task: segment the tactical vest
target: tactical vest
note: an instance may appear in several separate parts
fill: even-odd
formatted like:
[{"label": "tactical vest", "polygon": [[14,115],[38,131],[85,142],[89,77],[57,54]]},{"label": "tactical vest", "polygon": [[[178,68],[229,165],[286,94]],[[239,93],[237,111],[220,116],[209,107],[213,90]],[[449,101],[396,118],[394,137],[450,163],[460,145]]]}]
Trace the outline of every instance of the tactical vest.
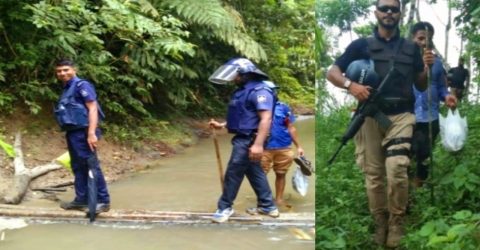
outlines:
[{"label": "tactical vest", "polygon": [[414,77],[415,73],[414,68],[414,62],[415,44],[402,38],[399,38],[404,41],[398,41],[401,43],[396,54],[396,45],[392,48],[385,43],[373,37],[367,37],[368,48],[368,52],[375,65],[375,70],[381,80],[385,77],[390,68],[390,61],[393,57],[394,67],[398,70],[399,75],[395,77],[393,81],[388,83],[385,87],[382,95],[383,99],[380,108],[385,114],[390,115],[406,112],[414,113],[414,104],[415,100],[412,85],[414,82]]},{"label": "tactical vest", "polygon": [[[253,104],[248,102],[248,99],[251,94],[262,89],[268,90],[272,95],[274,104],[276,103],[277,99],[273,92],[274,91],[263,83],[259,82],[259,84],[248,87],[248,88],[235,91],[230,102],[228,107],[227,118],[227,128],[229,133],[242,134],[249,135],[257,131],[260,120],[256,108]],[[273,104],[273,108],[276,106]],[[273,116],[273,109],[272,113]]]},{"label": "tactical vest", "polygon": [[[85,80],[80,80],[76,82],[72,82],[68,89],[62,93],[62,95],[58,104],[54,111],[57,122],[63,131],[70,131],[85,128],[87,128],[89,124],[88,115],[88,110],[84,103],[80,103],[76,101],[75,96],[76,88],[85,82]],[[97,102],[99,116],[98,120],[99,122],[105,117],[100,107]]]}]

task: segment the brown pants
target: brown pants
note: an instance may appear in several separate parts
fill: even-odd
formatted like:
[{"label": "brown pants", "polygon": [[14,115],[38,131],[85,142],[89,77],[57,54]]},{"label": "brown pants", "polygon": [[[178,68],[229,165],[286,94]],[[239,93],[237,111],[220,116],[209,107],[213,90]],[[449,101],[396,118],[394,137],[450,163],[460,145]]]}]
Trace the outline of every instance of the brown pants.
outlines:
[{"label": "brown pants", "polygon": [[[355,137],[356,150],[355,151],[357,164],[361,167],[365,175],[365,182],[366,190],[369,202],[369,209],[372,214],[383,213],[387,211],[393,215],[401,215],[405,214],[408,197],[408,181],[407,170],[410,163],[410,158],[406,155],[398,155],[386,157],[384,146],[392,139],[397,138],[411,138],[415,121],[415,116],[409,112],[387,117],[392,121],[392,125],[386,130],[382,129],[376,121],[372,117],[367,117],[363,125]],[[390,145],[387,150],[410,149],[411,144],[407,142],[398,144]]]},{"label": "brown pants", "polygon": [[289,168],[292,164],[294,157],[294,153],[290,147],[285,149],[279,149],[265,150],[261,160],[261,164],[262,168],[266,174],[273,168],[273,172],[280,174],[286,174]]}]

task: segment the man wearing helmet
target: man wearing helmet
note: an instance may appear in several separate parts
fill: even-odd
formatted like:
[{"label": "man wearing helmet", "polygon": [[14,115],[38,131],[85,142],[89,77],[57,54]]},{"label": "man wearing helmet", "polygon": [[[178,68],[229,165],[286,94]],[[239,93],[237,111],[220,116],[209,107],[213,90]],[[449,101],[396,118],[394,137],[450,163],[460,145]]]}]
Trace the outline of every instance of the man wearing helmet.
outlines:
[{"label": "man wearing helmet", "polygon": [[274,203],[272,194],[266,176],[262,170],[260,163],[263,154],[265,142],[270,130],[273,108],[276,101],[272,90],[263,82],[269,77],[259,69],[250,60],[243,58],[237,58],[229,61],[218,69],[209,77],[209,81],[219,84],[226,84],[233,81],[238,87],[233,93],[228,106],[227,120],[224,124],[214,120],[209,121],[210,126],[216,129],[226,127],[229,133],[235,134],[232,140],[232,151],[225,175],[225,180],[222,194],[217,205],[217,210],[213,216],[212,221],[219,223],[226,222],[234,212],[232,206],[245,175],[257,195],[257,207],[247,209],[248,213],[253,214],[257,213],[275,217],[279,217],[279,212]]},{"label": "man wearing helmet", "polygon": [[374,13],[377,19],[378,23],[374,30],[373,36],[358,39],[352,42],[329,70],[326,77],[337,87],[346,89],[351,94],[360,102],[367,100],[373,87],[367,82],[360,84],[357,79],[349,79],[343,75],[350,63],[360,59],[371,59],[374,63],[375,71],[381,81],[393,65],[396,70],[393,80],[387,83],[380,96],[381,101],[378,106],[391,122],[390,126],[386,128],[381,126],[378,121],[371,117],[367,117],[363,125],[355,137],[356,151],[356,161],[365,174],[365,183],[369,204],[369,209],[374,218],[375,228],[374,240],[377,244],[392,247],[397,247],[404,233],[403,226],[408,196],[408,182],[407,169],[410,163],[409,158],[413,128],[415,121],[412,82],[420,90],[425,90],[427,86],[427,77],[428,68],[423,65],[433,65],[434,57],[430,50],[425,50],[422,57],[419,47],[412,42],[401,38],[398,26],[401,15],[401,4],[399,0],[377,0]]}]

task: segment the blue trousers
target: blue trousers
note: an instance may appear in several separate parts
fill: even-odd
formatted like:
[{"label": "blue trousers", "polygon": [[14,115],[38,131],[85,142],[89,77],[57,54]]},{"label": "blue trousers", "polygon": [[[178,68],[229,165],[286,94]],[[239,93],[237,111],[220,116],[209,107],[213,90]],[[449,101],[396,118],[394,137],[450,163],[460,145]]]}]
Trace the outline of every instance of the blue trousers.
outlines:
[{"label": "blue trousers", "polygon": [[231,155],[225,175],[225,179],[222,196],[220,198],[218,202],[218,209],[222,210],[233,206],[233,203],[238,193],[241,184],[245,176],[246,176],[255,192],[257,197],[257,206],[262,208],[266,211],[270,211],[276,208],[270,188],[268,183],[267,178],[260,165],[260,162],[253,162],[249,160],[249,148],[253,139],[251,136],[235,135],[232,140],[232,144],[233,146]]},{"label": "blue trousers", "polygon": [[[66,137],[68,148],[71,158],[71,164],[74,176],[75,200],[77,202],[87,203],[88,188],[87,184],[88,178],[88,172],[87,159],[96,153],[90,150],[87,140],[87,132],[84,128],[79,130],[69,131],[66,133]],[[102,172],[98,160],[93,173],[96,175],[97,185],[97,199],[99,203],[110,203],[110,197],[107,188],[106,182]],[[100,131],[98,128],[96,132],[98,138],[100,138]]]}]

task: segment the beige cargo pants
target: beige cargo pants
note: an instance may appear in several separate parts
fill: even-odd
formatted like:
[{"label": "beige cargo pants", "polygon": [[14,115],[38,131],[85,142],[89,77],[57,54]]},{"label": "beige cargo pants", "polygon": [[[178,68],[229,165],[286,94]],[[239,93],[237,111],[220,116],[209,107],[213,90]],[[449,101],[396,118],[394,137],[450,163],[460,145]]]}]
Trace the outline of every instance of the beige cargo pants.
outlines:
[{"label": "beige cargo pants", "polygon": [[[372,117],[367,117],[363,125],[355,137],[356,151],[356,163],[360,166],[364,173],[366,190],[368,198],[370,212],[373,214],[383,213],[388,211],[391,215],[404,215],[406,210],[408,195],[408,181],[407,170],[410,163],[410,158],[406,155],[398,155],[386,157],[384,146],[391,140],[395,138],[411,138],[415,122],[415,118],[414,114],[408,113],[402,113],[397,115],[387,116],[393,124],[386,130],[381,128],[377,122]],[[388,146],[387,150],[394,150],[405,149],[410,150],[411,144],[407,142]]]}]

